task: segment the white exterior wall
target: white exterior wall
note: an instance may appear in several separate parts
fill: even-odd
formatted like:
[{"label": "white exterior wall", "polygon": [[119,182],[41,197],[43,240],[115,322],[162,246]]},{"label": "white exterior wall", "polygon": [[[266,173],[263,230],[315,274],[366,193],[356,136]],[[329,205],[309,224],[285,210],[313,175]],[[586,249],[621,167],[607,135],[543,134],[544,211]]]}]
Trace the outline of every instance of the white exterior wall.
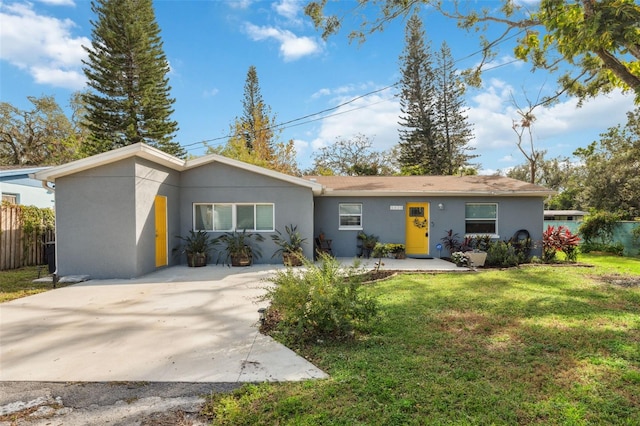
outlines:
[{"label": "white exterior wall", "polygon": [[16,194],[18,197],[18,204],[35,206],[41,208],[54,208],[54,192],[50,190],[46,190],[40,185],[40,181],[34,180],[35,186],[5,182],[0,182],[0,192],[3,194]]}]

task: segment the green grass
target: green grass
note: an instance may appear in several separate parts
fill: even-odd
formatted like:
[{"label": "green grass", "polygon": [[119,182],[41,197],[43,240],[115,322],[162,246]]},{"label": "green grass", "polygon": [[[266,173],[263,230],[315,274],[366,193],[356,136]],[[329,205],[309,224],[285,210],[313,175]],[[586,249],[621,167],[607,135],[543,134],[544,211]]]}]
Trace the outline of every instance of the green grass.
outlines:
[{"label": "green grass", "polygon": [[0,271],[0,303],[39,293],[52,289],[52,283],[34,283],[33,280],[37,279],[40,270],[40,276],[46,276],[48,272],[46,266],[42,267],[36,266],[31,266],[12,270]]},{"label": "green grass", "polygon": [[586,254],[580,254],[578,258],[579,262],[593,265],[598,267],[601,273],[610,273],[631,274],[640,275],[640,257],[628,257],[614,256],[603,254],[588,253]]},{"label": "green grass", "polygon": [[247,385],[232,394],[213,395],[204,412],[212,417],[213,424],[244,425],[344,425],[502,424],[578,425],[601,424],[633,425],[640,421],[640,286],[624,287],[605,283],[601,278],[607,274],[638,274],[637,260],[619,262],[623,258],[580,256],[580,262],[597,263],[596,267],[564,266],[539,266],[464,274],[408,274],[374,284],[368,288],[380,302],[381,316],[372,333],[362,336],[351,342],[315,344],[298,350],[330,375],[330,379],[295,383],[268,383]]}]

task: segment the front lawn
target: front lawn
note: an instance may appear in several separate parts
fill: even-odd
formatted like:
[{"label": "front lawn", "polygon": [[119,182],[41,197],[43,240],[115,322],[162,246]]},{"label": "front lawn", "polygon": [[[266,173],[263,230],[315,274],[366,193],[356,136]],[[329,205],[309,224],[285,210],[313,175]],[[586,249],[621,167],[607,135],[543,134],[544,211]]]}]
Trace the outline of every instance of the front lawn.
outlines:
[{"label": "front lawn", "polygon": [[0,303],[39,293],[52,289],[52,283],[34,283],[33,281],[40,276],[44,277],[48,275],[48,271],[46,266],[32,266],[11,270],[0,271]]},{"label": "front lawn", "polygon": [[[321,342],[299,349],[300,353],[331,375],[330,379],[295,383],[268,383],[245,386],[231,395],[214,395],[204,411],[212,417],[213,424],[246,425],[392,425],[455,424],[640,424],[640,285],[616,285],[607,277],[626,273],[627,283],[637,283],[640,275],[640,262],[636,259],[598,258],[596,267],[566,266],[534,266],[465,274],[406,274],[368,286],[380,304],[381,316],[373,332],[351,342],[335,343]],[[579,262],[590,263],[592,256],[581,256]]]}]

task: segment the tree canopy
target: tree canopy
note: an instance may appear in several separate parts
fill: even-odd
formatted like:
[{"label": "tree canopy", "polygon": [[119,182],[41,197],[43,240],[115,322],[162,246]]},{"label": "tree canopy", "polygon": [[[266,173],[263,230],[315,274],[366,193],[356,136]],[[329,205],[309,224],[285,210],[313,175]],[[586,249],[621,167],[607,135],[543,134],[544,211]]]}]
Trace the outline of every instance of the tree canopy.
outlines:
[{"label": "tree canopy", "polygon": [[177,122],[171,119],[173,99],[170,95],[168,80],[169,65],[163,50],[159,27],[157,23],[151,0],[93,0],[92,9],[98,19],[91,22],[93,27],[91,47],[84,47],[88,55],[84,70],[90,90],[84,95],[87,112],[85,124],[91,133],[84,150],[91,155],[136,143],[143,142],[176,156],[184,157],[186,151],[173,139],[178,127]]},{"label": "tree canopy", "polygon": [[369,175],[389,175],[393,174],[393,166],[391,163],[392,154],[372,150],[373,143],[370,138],[362,134],[356,134],[351,139],[337,138],[333,144],[320,148],[320,150],[314,154],[314,164],[313,169],[306,172],[306,174],[327,175],[362,176]]},{"label": "tree canopy", "polygon": [[276,116],[271,114],[271,109],[263,100],[260,88],[256,67],[250,65],[246,77],[242,104],[243,112],[241,117],[237,117],[231,126],[230,137],[226,144],[222,147],[211,147],[207,148],[207,153],[216,153],[245,162],[292,175],[300,175],[295,158],[296,154],[294,144],[292,140],[285,143],[277,141],[280,133],[276,121]]},{"label": "tree canopy", "polygon": [[[350,3],[349,10],[361,20],[360,28],[351,31],[350,38],[364,41],[369,34],[383,30],[388,23],[395,19],[409,15],[413,9],[422,6],[429,6],[455,21],[460,28],[481,33],[480,46],[483,56],[478,67],[468,72],[469,81],[479,85],[482,66],[495,56],[497,46],[513,36],[517,37],[514,53],[517,58],[529,62],[533,69],[543,69],[558,75],[559,92],[566,92],[582,99],[619,88],[634,92],[636,103],[640,103],[640,6],[635,0],[542,0],[538,3],[501,0],[500,7],[487,7],[485,2],[426,0],[360,0],[354,8]],[[327,0],[310,1],[305,8],[306,13],[322,31],[325,38],[337,32],[348,13],[344,11],[334,14],[325,14]],[[370,20],[362,10],[368,6],[378,6],[380,10],[377,16]],[[501,34],[492,39],[486,37],[488,25],[501,28]]]},{"label": "tree canopy", "polygon": [[591,143],[588,147],[579,149],[574,153],[583,163],[583,178],[579,182],[581,190],[579,196],[580,203],[587,207],[618,214],[622,219],[631,219],[640,216],[640,154],[640,107],[628,114],[628,120],[625,126],[619,126],[613,127],[601,135],[600,141]]},{"label": "tree canopy", "polygon": [[400,59],[402,65],[399,97],[401,110],[398,149],[398,160],[402,174],[425,175],[451,175],[466,167],[473,156],[468,153],[472,148],[468,145],[473,135],[466,116],[463,96],[465,87],[458,74],[448,46],[445,42],[434,57],[425,36],[422,22],[417,14],[413,14],[407,22],[404,49]]},{"label": "tree canopy", "polygon": [[[53,96],[44,96],[39,98],[33,97],[27,97],[33,106],[31,110],[22,110],[6,102],[0,102],[0,165],[28,166],[57,165],[79,158],[79,151],[83,138],[80,129],[74,126],[74,122],[69,120],[55,100]],[[76,98],[72,98],[72,108],[75,112],[80,108]]]}]

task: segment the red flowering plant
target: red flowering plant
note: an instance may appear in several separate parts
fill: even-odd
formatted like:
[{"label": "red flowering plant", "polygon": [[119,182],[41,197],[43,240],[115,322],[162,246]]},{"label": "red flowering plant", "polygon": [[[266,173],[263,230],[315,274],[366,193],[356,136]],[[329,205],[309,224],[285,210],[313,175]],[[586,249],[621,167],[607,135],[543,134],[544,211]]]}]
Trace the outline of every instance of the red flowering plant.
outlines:
[{"label": "red flowering plant", "polygon": [[543,234],[543,261],[548,263],[554,261],[557,253],[559,251],[564,253],[568,262],[577,262],[578,248],[580,240],[579,236],[571,233],[569,229],[563,226],[553,227],[555,226],[548,226],[547,230]]}]

